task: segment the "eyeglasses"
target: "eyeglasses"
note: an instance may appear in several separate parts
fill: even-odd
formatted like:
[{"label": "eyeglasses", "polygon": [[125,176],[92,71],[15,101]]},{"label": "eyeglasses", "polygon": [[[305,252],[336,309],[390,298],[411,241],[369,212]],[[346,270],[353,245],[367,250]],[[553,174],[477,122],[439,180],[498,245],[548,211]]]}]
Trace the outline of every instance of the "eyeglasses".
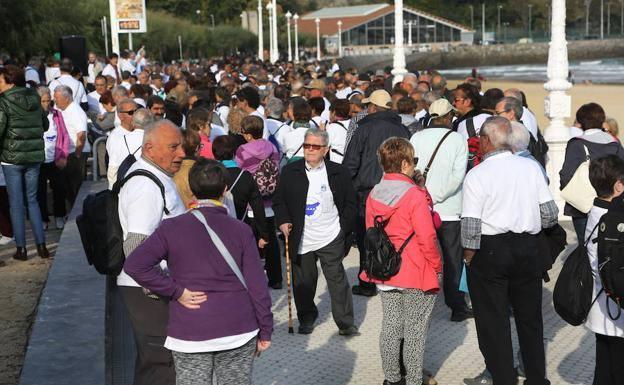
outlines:
[{"label": "eyeglasses", "polygon": [[494,111],[494,114],[497,116],[499,116],[507,112],[508,111],[502,110],[504,111]]},{"label": "eyeglasses", "polygon": [[130,115],[128,116],[132,116],[137,109],[133,109],[135,110],[121,111],[118,112],[120,113],[124,113]]},{"label": "eyeglasses", "polygon": [[453,103],[456,103],[460,101],[466,100],[466,98],[455,98],[453,101]]},{"label": "eyeglasses", "polygon": [[106,83],[95,83],[95,85],[94,83],[95,87],[106,87]]},{"label": "eyeglasses", "polygon": [[311,150],[318,151],[323,148],[328,146],[324,145],[318,145],[314,144],[304,143],[302,147],[306,150]]}]

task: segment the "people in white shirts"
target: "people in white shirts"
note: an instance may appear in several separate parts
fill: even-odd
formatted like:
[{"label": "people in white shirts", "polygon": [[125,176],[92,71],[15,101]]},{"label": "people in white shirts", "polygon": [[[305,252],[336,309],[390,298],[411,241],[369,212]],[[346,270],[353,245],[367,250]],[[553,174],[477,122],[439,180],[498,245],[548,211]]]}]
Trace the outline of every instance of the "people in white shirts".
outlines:
[{"label": "people in white shirts", "polygon": [[504,91],[504,97],[512,97],[520,101],[522,106],[522,113],[516,117],[518,121],[522,122],[536,140],[538,139],[538,127],[536,118],[534,114],[525,106],[526,102],[526,99],[523,92],[516,88],[511,88]]},{"label": "people in white shirts", "polygon": [[327,124],[325,128],[329,136],[329,152],[330,160],[337,163],[341,163],[344,157],[346,136],[350,121],[350,104],[348,100],[344,99],[336,99],[330,107],[330,123]]},{"label": "people in white shirts", "polygon": [[[124,87],[120,85],[114,87],[111,91],[115,105],[118,105],[121,101],[121,100],[125,99],[129,97],[129,93],[127,89]],[[121,123],[121,121],[119,117],[119,115],[116,110],[115,114],[115,118],[114,121],[115,127],[120,127]]]},{"label": "people in white shirts", "polygon": [[103,69],[103,65],[101,61],[100,62],[94,52],[90,52],[88,56],[88,64],[86,80],[88,84],[93,85],[95,82],[97,76],[101,73]]},{"label": "people in white shirts", "polygon": [[95,90],[87,94],[87,99],[89,107],[89,111],[99,114],[103,114],[106,112],[103,106],[101,105],[100,100],[101,95],[107,90],[107,86],[106,77],[99,75],[95,77],[93,84],[95,88]]},{"label": "people in white shirts", "polygon": [[54,93],[56,88],[61,85],[64,85],[70,88],[72,92],[72,97],[74,102],[85,111],[88,109],[88,102],[85,89],[82,83],[71,76],[71,72],[73,68],[72,60],[66,58],[62,61],[60,69],[62,75],[50,83],[49,88],[52,93]]},{"label": "people in white shirts", "polygon": [[73,101],[71,88],[65,85],[58,85],[53,94],[56,107],[61,111],[65,124],[69,138],[69,155],[65,169],[67,194],[67,199],[72,207],[81,185],[86,175],[86,162],[88,154],[90,151],[90,145],[87,139],[87,116],[77,103]]},{"label": "people in white shirts", "polygon": [[311,127],[321,129],[325,127],[329,120],[329,119],[326,120],[321,117],[325,109],[325,103],[323,98],[319,97],[312,97],[308,99],[308,103],[310,106],[312,114],[311,122]]},{"label": "people in white shirts", "polygon": [[594,384],[615,385],[622,381],[613,373],[619,373],[621,369],[621,363],[624,358],[624,317],[620,317],[614,320],[610,315],[607,305],[609,303],[613,315],[617,306],[613,299],[608,298],[603,289],[599,268],[597,239],[599,234],[598,225],[602,217],[610,210],[621,212],[623,202],[621,196],[624,191],[624,160],[615,155],[610,155],[590,161],[589,179],[597,194],[594,204],[589,213],[584,239],[587,243],[587,251],[594,278],[592,297],[595,301],[591,307],[584,325],[596,335],[596,351]]},{"label": "people in white shirts", "polygon": [[285,109],[284,104],[280,99],[274,98],[270,98],[267,102],[265,109],[266,116],[263,134],[262,138],[271,141],[277,148],[281,157],[282,151],[282,142],[283,144],[285,135],[292,131],[292,128],[284,118]]},{"label": "people in white shirts", "polygon": [[481,128],[485,120],[492,115],[483,112],[479,109],[481,97],[476,87],[466,83],[464,83],[457,86],[453,92],[454,98],[452,103],[456,111],[457,119],[453,122],[452,127],[455,131],[461,134],[467,140],[471,137],[478,136]]},{"label": "people in white shirts", "polygon": [[38,70],[41,65],[41,60],[37,57],[32,57],[29,61],[28,65],[25,69],[25,79],[27,83],[30,81],[34,82],[37,86],[41,83],[40,76]]},{"label": "people in white shirts", "polygon": [[285,158],[290,162],[303,157],[303,145],[305,133],[310,128],[311,113],[311,109],[308,103],[302,97],[296,97],[291,100],[287,111],[290,119],[292,120],[291,126],[292,130],[283,136],[283,140],[280,144],[282,150]]},{"label": "people in white shirts", "polygon": [[101,74],[104,76],[110,76],[114,78],[117,85],[121,84],[121,73],[118,65],[119,57],[116,53],[111,53],[108,57],[108,63],[103,69]]},{"label": "people in white shirts", "polygon": [[483,162],[469,171],[463,185],[461,223],[461,236],[468,276],[468,286],[471,296],[480,348],[495,384],[512,384],[516,382],[512,350],[509,313],[510,306],[517,325],[527,379],[527,383],[548,384],[546,377],[542,314],[542,293],[543,257],[539,250],[537,235],[543,228],[549,228],[557,223],[558,210],[538,164],[532,160],[512,154],[509,148],[509,137],[512,131],[510,121],[502,117],[491,117],[484,122],[480,134],[480,144],[484,157]]},{"label": "people in white shirts", "polygon": [[322,121],[329,121],[329,108],[331,103],[325,98],[324,93],[326,86],[324,81],[320,79],[313,79],[309,84],[305,86],[305,96],[308,101],[312,98],[319,97],[323,98],[324,102],[324,107],[323,111],[320,115]]},{"label": "people in white shirts", "polygon": [[45,80],[48,85],[54,80],[61,76],[60,69],[60,61],[53,57],[50,57],[47,61],[46,65],[45,74]]},{"label": "people in white shirts", "polygon": [[[143,139],[142,156],[131,166],[129,173],[135,170],[145,170],[152,173],[164,187],[164,199],[157,183],[148,177],[137,176],[130,179],[121,189],[119,195],[119,218],[123,233],[124,255],[129,256],[133,250],[155,231],[162,220],[182,214],[185,210],[172,177],[179,169],[185,154],[182,148],[182,136],[178,127],[167,120],[159,120],[146,127]],[[170,385],[175,383],[175,372],[170,351],[164,348],[168,315],[168,302],[153,295],[148,296],[131,277],[122,271],[117,278],[117,283],[130,318],[132,325],[138,358],[135,365],[134,382],[138,384]]]},{"label": "people in white shirts", "polygon": [[333,81],[336,87],[336,91],[335,94],[336,98],[343,99],[347,99],[348,97],[352,92],[353,91],[351,87],[346,84],[344,77],[339,77]]},{"label": "people in white shirts", "polygon": [[[106,142],[106,149],[109,161],[107,172],[107,177],[110,190],[118,179],[118,169],[130,154],[136,159],[140,158],[143,138],[143,128],[145,124],[153,121],[153,117],[150,112],[147,117],[138,113],[139,107],[132,99],[123,99],[117,106],[121,123],[120,127],[114,129],[110,134]],[[132,122],[139,116],[138,125]],[[144,111],[149,112],[149,110]]]},{"label": "people in white shirts", "polygon": [[414,155],[417,159],[416,168],[425,173],[425,185],[431,196],[435,211],[439,214],[442,221],[441,227],[437,230],[437,234],[443,258],[443,285],[445,304],[452,310],[451,321],[461,322],[473,316],[472,311],[467,305],[464,293],[458,289],[463,268],[463,251],[461,243],[461,228],[460,219],[462,200],[462,185],[466,172],[468,152],[467,142],[461,135],[450,130],[453,114],[453,106],[445,99],[439,99],[430,106],[429,111],[431,121],[428,127],[416,133],[409,139],[414,149]]}]

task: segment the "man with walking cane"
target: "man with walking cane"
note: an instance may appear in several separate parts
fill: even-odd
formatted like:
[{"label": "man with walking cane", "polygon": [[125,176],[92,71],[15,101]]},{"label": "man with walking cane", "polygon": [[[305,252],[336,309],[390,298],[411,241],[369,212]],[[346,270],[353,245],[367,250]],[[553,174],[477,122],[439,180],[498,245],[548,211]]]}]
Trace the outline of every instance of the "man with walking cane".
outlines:
[{"label": "man with walking cane", "polygon": [[347,170],[338,164],[324,159],[329,149],[328,144],[329,140],[327,132],[316,129],[309,129],[305,134],[303,146],[305,157],[284,167],[273,201],[276,222],[287,240],[289,255],[292,259],[293,289],[299,323],[298,334],[312,334],[318,313],[314,300],[318,276],[316,261],[320,259],[321,267],[326,279],[331,301],[332,315],[339,329],[339,334],[345,336],[359,335],[358,329],[354,324],[352,296],[342,261],[345,255],[345,238],[352,230],[356,212],[356,195]]}]

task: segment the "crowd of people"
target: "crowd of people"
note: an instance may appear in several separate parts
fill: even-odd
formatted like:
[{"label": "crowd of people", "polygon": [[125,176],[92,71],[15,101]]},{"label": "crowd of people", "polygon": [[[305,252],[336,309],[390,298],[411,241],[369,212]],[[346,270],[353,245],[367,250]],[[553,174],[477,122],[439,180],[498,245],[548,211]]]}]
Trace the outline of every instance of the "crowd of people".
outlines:
[{"label": "crowd of people", "polygon": [[[24,68],[6,61],[0,69],[0,158],[6,187],[0,189],[0,244],[16,243],[15,259],[26,260],[25,217],[32,226],[39,257],[48,258],[44,235],[49,221],[47,187],[51,188],[55,226],[62,229],[87,172],[87,157],[97,156],[99,174],[106,177],[111,190],[119,183],[119,212],[126,263],[116,280],[133,328],[137,350],[134,384],[184,384],[211,383],[214,372],[220,384],[251,384],[253,357],[270,347],[273,322],[269,290],[283,290],[282,256],[288,254],[292,263],[292,284],[299,334],[313,334],[319,313],[315,303],[319,262],[327,283],[332,315],[341,337],[359,336],[352,296],[381,296],[383,317],[379,342],[385,384],[435,384],[423,368],[426,337],[438,291],[442,290],[453,323],[475,319],[480,348],[487,368],[479,377],[464,379],[464,384],[515,384],[519,375],[529,384],[548,384],[543,338],[542,285],[545,269],[537,234],[558,224],[558,209],[549,190],[545,168],[548,149],[521,89],[483,89],[480,79],[471,76],[451,90],[443,74],[432,70],[408,73],[397,83],[388,68],[370,73],[323,63],[266,63],[241,56],[164,65],[148,60],[143,49],[102,59],[89,53],[87,74],[68,60],[32,61]],[[624,190],[624,150],[617,137],[617,123],[596,103],[585,104],[578,111],[560,177],[563,190],[583,161],[591,159],[590,179],[599,196],[589,215],[567,204],[563,213],[572,217],[578,240],[583,240],[607,204]],[[604,310],[595,307],[588,322],[599,343],[594,384],[617,384],[623,355],[624,320],[602,329]],[[379,280],[364,268],[370,249],[366,230],[380,224],[402,259],[399,271],[389,279]],[[342,261],[355,244],[361,264],[357,284],[350,286]],[[518,332],[520,365],[515,368],[510,321],[512,311]],[[470,300],[459,284],[466,277]]]}]

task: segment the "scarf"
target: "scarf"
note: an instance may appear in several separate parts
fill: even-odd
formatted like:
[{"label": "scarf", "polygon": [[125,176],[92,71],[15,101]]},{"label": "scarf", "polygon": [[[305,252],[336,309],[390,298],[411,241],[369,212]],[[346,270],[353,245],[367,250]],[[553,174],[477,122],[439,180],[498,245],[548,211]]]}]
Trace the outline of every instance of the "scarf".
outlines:
[{"label": "scarf", "polygon": [[57,139],[55,145],[55,151],[54,160],[57,167],[62,168],[66,163],[69,153],[70,144],[70,140],[69,136],[61,111],[52,108],[53,121],[56,127],[57,131]]}]

